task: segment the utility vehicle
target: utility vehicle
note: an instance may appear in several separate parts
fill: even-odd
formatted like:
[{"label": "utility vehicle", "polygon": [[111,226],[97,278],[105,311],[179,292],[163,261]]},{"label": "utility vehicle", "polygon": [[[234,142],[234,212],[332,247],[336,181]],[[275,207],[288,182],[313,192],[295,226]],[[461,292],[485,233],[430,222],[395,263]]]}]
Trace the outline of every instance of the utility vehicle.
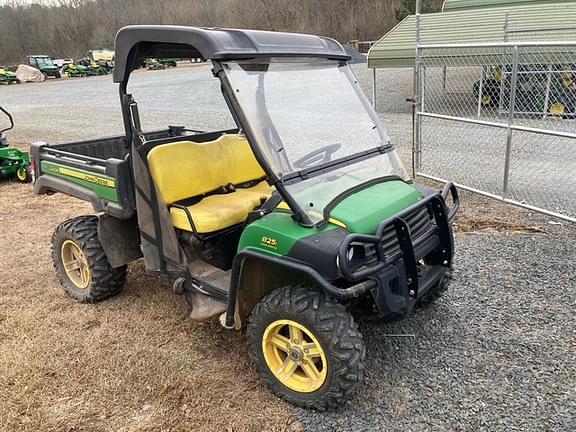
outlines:
[{"label": "utility vehicle", "polygon": [[[217,315],[228,330],[245,326],[250,355],[262,376],[275,393],[295,404],[322,409],[336,406],[350,396],[364,377],[365,347],[356,320],[393,320],[405,316],[417,305],[432,301],[447,287],[454,249],[451,222],[458,208],[457,190],[449,183],[442,192],[410,181],[383,127],[348,66],[349,57],[336,40],[309,35],[228,29],[167,26],[128,26],[116,35],[114,81],[118,83],[126,136],[58,145],[32,144],[37,193],[62,192],[91,202],[97,215],[82,216],[61,223],[52,237],[54,267],[68,294],[82,302],[95,302],[120,292],[126,281],[126,264],[143,256],[146,271],[174,279],[174,291],[184,295],[192,307],[191,317],[200,321]],[[201,58],[212,63],[212,71],[237,126],[229,130],[199,131],[196,124],[152,132],[143,132],[136,99],[126,92],[131,73],[145,58]]]},{"label": "utility vehicle", "polygon": [[61,73],[59,68],[54,62],[52,57],[45,55],[29,55],[27,57],[29,65],[40,70],[44,74],[46,78],[51,77],[57,78],[57,79],[61,78]]},{"label": "utility vehicle", "polygon": [[29,154],[14,147],[10,147],[5,133],[14,127],[13,119],[10,113],[0,106],[0,111],[9,119],[9,126],[0,130],[0,180],[6,179],[10,179],[14,177],[19,181],[23,183],[27,183],[32,181],[32,172],[30,166]]}]

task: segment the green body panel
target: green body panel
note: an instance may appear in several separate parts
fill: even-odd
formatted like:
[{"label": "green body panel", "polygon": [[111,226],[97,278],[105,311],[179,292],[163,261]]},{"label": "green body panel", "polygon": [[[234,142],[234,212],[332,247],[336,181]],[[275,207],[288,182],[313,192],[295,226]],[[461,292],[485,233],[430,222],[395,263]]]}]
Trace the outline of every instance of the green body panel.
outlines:
[{"label": "green body panel", "polygon": [[416,188],[412,185],[399,180],[380,183],[360,191],[347,198],[335,207],[331,213],[331,217],[345,224],[349,232],[367,234],[374,234],[380,222],[396,214],[418,202],[422,197]]},{"label": "green body panel", "polygon": [[329,224],[321,230],[314,228],[306,228],[299,225],[292,219],[291,213],[284,211],[276,210],[247,226],[243,232],[238,247],[238,251],[250,249],[265,253],[269,255],[284,256],[288,254],[296,242],[300,239],[337,228],[335,225]]},{"label": "green body panel", "polygon": [[345,224],[347,231],[351,233],[374,234],[380,222],[396,214],[418,202],[423,197],[414,186],[398,180],[377,184],[349,196],[332,211],[330,220],[335,223],[329,223],[322,229],[302,227],[293,220],[289,212],[278,209],[247,226],[243,232],[240,241],[238,250],[253,249],[270,255],[281,256],[286,256],[298,240],[321,233],[338,228],[337,222]]},{"label": "green body panel", "polygon": [[24,152],[16,148],[12,147],[5,147],[0,149],[0,168],[3,172],[5,176],[15,175],[17,171],[21,168],[25,168],[30,165],[29,154],[28,152]]},{"label": "green body panel", "polygon": [[114,202],[118,202],[116,186],[116,180],[112,177],[62,165],[46,161],[41,161],[41,170],[42,174],[52,175],[82,186],[95,192],[100,198]]}]

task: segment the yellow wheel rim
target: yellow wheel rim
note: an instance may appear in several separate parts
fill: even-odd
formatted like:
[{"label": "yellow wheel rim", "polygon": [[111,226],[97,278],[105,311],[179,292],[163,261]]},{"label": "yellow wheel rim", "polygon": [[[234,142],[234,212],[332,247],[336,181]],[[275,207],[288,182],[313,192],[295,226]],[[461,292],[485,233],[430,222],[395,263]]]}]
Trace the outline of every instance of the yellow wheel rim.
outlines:
[{"label": "yellow wheel rim", "polygon": [[294,321],[288,320],[278,320],[270,324],[263,333],[262,348],[266,364],[277,380],[290,389],[302,393],[308,393],[316,391],[324,384],[327,374],[327,363],[325,354],[320,344],[312,332],[302,325]]},{"label": "yellow wheel rim", "polygon": [[486,95],[482,97],[482,104],[485,105],[489,105],[491,102],[491,97],[488,95]]},{"label": "yellow wheel rim", "polygon": [[493,75],[495,80],[498,82],[500,82],[502,79],[502,69],[500,68],[495,68]]},{"label": "yellow wheel rim", "polygon": [[91,275],[87,259],[80,247],[73,240],[65,240],[61,247],[61,258],[65,272],[69,280],[79,289],[86,289],[90,283]]},{"label": "yellow wheel rim", "polygon": [[26,168],[19,168],[17,171],[16,175],[19,180],[21,181],[25,181],[26,179]]},{"label": "yellow wheel rim", "polygon": [[557,102],[551,105],[549,110],[551,114],[556,115],[563,115],[565,111],[565,108],[564,104]]}]

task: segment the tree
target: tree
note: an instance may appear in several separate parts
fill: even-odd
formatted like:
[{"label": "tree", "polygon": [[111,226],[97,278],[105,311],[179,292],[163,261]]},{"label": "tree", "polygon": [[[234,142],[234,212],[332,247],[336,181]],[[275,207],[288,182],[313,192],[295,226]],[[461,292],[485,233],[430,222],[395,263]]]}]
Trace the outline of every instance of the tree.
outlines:
[{"label": "tree", "polygon": [[[398,22],[402,20],[407,16],[415,14],[416,10],[416,0],[401,0],[400,5],[395,11],[395,17]],[[437,12],[441,9],[431,0],[423,0],[421,13],[426,13]]]}]

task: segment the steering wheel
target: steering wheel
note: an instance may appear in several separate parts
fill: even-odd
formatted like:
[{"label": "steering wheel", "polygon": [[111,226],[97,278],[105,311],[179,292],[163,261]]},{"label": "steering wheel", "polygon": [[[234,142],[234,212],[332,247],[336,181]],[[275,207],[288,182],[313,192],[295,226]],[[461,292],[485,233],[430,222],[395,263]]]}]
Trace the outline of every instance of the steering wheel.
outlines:
[{"label": "steering wheel", "polygon": [[331,158],[331,156],[341,148],[341,143],[334,143],[315,150],[306,155],[294,162],[293,166],[299,169],[303,169],[320,163],[328,162]]}]

